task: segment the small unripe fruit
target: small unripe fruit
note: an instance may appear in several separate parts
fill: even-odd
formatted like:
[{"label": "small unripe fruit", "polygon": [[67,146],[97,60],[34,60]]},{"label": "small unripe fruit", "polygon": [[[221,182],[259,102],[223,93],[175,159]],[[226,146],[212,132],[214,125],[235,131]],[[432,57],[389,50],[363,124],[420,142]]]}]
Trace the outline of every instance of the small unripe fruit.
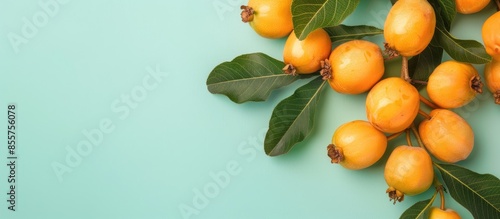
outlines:
[{"label": "small unripe fruit", "polygon": [[455,211],[451,209],[449,209],[443,210],[437,207],[431,207],[431,209],[429,211],[429,219],[461,219],[461,216]]},{"label": "small unripe fruit", "polygon": [[496,104],[500,104],[500,60],[493,60],[493,61],[485,65],[484,73],[486,82],[488,88],[493,94],[495,101]]},{"label": "small unripe fruit", "polygon": [[475,98],[477,94],[482,93],[482,87],[483,85],[477,70],[470,64],[450,60],[442,63],[436,67],[429,77],[427,88],[428,95],[433,102],[443,108],[456,108],[461,107],[467,104]]},{"label": "small unripe fruit", "polygon": [[366,99],[366,109],[368,121],[375,127],[383,132],[390,133],[395,133],[403,131],[411,125],[418,113],[420,102],[419,94],[416,88],[401,78],[395,77],[391,77],[382,80],[375,85],[369,92]]},{"label": "small unripe fruit", "polygon": [[381,132],[375,128],[367,121],[356,120],[351,122],[346,123],[337,128],[332,138],[332,144],[328,146],[328,154],[331,159],[332,163],[337,163],[348,169],[357,170],[369,167],[378,161],[383,155],[387,146],[387,137]]},{"label": "small unripe fruit", "polygon": [[423,148],[407,146],[398,146],[392,152],[387,161],[384,172],[385,180],[389,186],[386,192],[388,193],[391,200],[402,202],[404,199],[404,195],[410,195],[410,196],[419,194],[429,189],[432,184],[434,178],[434,174],[431,157],[429,155]]},{"label": "small unripe fruit", "polygon": [[490,0],[455,0],[456,5],[456,9],[458,13],[465,14],[470,14],[478,12],[485,8],[488,4],[489,4]]},{"label": "small unripe fruit", "polygon": [[500,11],[499,11],[490,16],[483,24],[482,29],[482,37],[486,51],[493,59],[500,60],[500,30],[499,26],[500,22]]},{"label": "small unripe fruit", "polygon": [[432,118],[422,121],[419,127],[419,131],[422,141],[429,152],[435,157],[441,161],[453,163],[466,159],[472,151],[474,144],[474,133],[467,121],[452,111],[447,109],[433,109],[429,115]]},{"label": "small unripe fruit", "polygon": [[322,75],[327,78],[330,85],[336,92],[347,94],[359,94],[367,91],[372,87],[380,80],[384,73],[384,60],[382,52],[378,46],[371,42],[363,40],[353,40],[340,45],[333,50],[329,58],[328,68],[322,70]]},{"label": "small unripe fruit", "polygon": [[331,40],[327,32],[321,28],[312,32],[302,41],[297,38],[293,30],[285,43],[283,54],[284,62],[286,65],[284,69],[285,73],[294,75],[297,74],[308,74],[313,73],[321,69],[321,61],[325,60],[330,55],[332,44]]},{"label": "small unripe fruit", "polygon": [[428,45],[433,37],[436,24],[436,17],[433,7],[425,0],[398,0],[392,7],[389,12],[384,25],[384,37],[388,47],[394,50],[403,56],[408,57],[417,55],[423,51]]},{"label": "small unripe fruit", "polygon": [[267,38],[281,38],[287,36],[293,29],[292,15],[291,10],[291,6],[292,0],[269,1],[263,0],[249,0],[247,6],[241,6],[242,11],[241,16],[243,22],[248,22],[253,29],[260,35]]}]

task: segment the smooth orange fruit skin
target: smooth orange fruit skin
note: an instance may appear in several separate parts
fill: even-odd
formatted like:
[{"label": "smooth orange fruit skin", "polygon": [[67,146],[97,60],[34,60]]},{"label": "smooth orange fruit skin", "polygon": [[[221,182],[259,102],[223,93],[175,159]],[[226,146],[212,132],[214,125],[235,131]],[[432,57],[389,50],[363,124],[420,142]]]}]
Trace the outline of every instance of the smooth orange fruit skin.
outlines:
[{"label": "smooth orange fruit skin", "polygon": [[267,38],[281,38],[287,36],[293,30],[293,26],[291,8],[292,0],[281,0],[277,1],[261,0],[248,0],[248,6],[253,8],[254,12],[254,16],[253,20],[249,22],[250,26],[260,35]]},{"label": "smooth orange fruit skin", "polygon": [[431,157],[429,155],[423,148],[407,146],[398,146],[392,152],[387,161],[384,171],[384,177],[389,187],[410,196],[419,194],[429,189],[433,182],[434,174]]},{"label": "smooth orange fruit skin", "polygon": [[474,133],[470,125],[461,117],[453,111],[446,109],[435,109],[430,112],[431,119],[422,121],[419,126],[419,132],[422,140],[429,153],[441,161],[449,163],[455,163],[466,159],[472,151],[474,146]]},{"label": "smooth orange fruit skin", "polygon": [[478,12],[485,8],[490,2],[490,0],[455,0],[456,8],[457,12],[463,14],[470,14]]},{"label": "smooth orange fruit skin", "polygon": [[375,85],[368,93],[366,100],[366,109],[368,121],[375,127],[383,132],[390,133],[395,133],[400,132],[409,127],[417,116],[420,104],[419,94],[416,88],[401,78],[395,77],[391,77],[382,80]]},{"label": "smooth orange fruit skin", "polygon": [[384,38],[389,47],[395,50],[402,56],[409,57],[417,55],[423,51],[428,45],[433,37],[436,24],[436,19],[433,7],[425,0],[399,0],[392,7],[389,12],[384,25]]},{"label": "smooth orange fruit skin", "polygon": [[478,93],[472,88],[472,80],[479,77],[478,71],[470,64],[450,60],[442,63],[436,67],[429,77],[427,87],[427,92],[431,100],[441,107],[444,108],[456,108],[464,106],[474,99]]},{"label": "smooth orange fruit skin", "polygon": [[499,26],[500,22],[500,12],[496,12],[487,19],[484,23],[482,27],[482,37],[486,51],[493,59],[500,60],[500,30]]},{"label": "smooth orange fruit skin", "polygon": [[381,132],[372,126],[368,121],[356,120],[344,124],[337,128],[332,138],[332,142],[336,147],[341,148],[344,158],[345,159],[338,163],[347,169],[356,170],[367,168],[377,162],[384,154],[387,146],[387,137]]},{"label": "smooth orange fruit skin", "polygon": [[429,211],[429,219],[461,219],[461,216],[455,211],[451,209],[441,210],[440,208],[436,207],[431,207],[431,209]]},{"label": "smooth orange fruit skin", "polygon": [[329,58],[330,63],[332,70],[332,76],[328,81],[332,89],[340,93],[349,94],[358,94],[366,92],[378,82],[382,77],[384,73],[384,60],[381,49],[375,44],[371,42],[363,40],[353,40],[340,45],[333,50]]},{"label": "smooth orange fruit skin", "polygon": [[486,82],[486,84],[488,88],[493,94],[495,101],[496,104],[500,104],[500,60],[493,60],[492,62],[488,63],[485,65],[484,74]]},{"label": "smooth orange fruit skin", "polygon": [[308,74],[313,73],[321,69],[321,61],[327,59],[330,54],[332,46],[331,40],[327,32],[321,28],[312,32],[302,41],[297,38],[294,31],[290,34],[285,44],[283,54],[284,63],[293,65],[296,69],[296,73],[301,74]]}]

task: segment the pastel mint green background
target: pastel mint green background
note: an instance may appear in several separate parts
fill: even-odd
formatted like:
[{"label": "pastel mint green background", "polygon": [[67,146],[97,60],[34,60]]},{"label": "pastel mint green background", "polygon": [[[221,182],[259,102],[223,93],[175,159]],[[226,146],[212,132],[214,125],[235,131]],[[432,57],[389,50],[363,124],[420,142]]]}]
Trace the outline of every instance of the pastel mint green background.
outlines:
[{"label": "pastel mint green background", "polygon": [[[207,76],[216,65],[245,53],[264,52],[280,60],[284,40],[261,39],[247,24],[240,23],[239,6],[247,2],[239,0],[170,1],[151,0],[139,1],[59,0],[17,1],[1,0],[0,8],[0,112],[0,160],[0,218],[45,218],[49,219],[80,218],[184,218],[180,209],[192,209],[191,218],[398,218],[403,211],[417,201],[430,198],[432,191],[413,197],[407,197],[404,202],[393,205],[385,193],[386,186],[383,176],[383,161],[366,170],[350,171],[331,164],[326,154],[326,147],[336,126],[355,119],[365,119],[364,95],[352,96],[336,94],[329,88],[323,91],[314,132],[287,155],[271,158],[262,152],[263,139],[273,107],[305,81],[274,92],[266,102],[237,105],[224,96],[210,94],[205,85]],[[476,133],[476,147],[468,160],[459,164],[481,173],[491,173],[500,177],[498,138],[500,107],[493,104],[490,93],[486,92],[475,101],[457,111],[469,121]],[[16,212],[7,211],[7,192],[6,107],[12,103],[17,104],[18,126],[17,197]],[[381,27],[390,5],[388,1],[362,1],[360,6],[345,24],[366,24]],[[481,23],[495,10],[492,5],[478,14],[457,17],[452,33],[459,38],[472,38],[480,41]],[[96,133],[96,144],[81,159],[65,160],[89,139],[83,134],[99,128],[101,122],[107,123],[101,140]],[[13,33],[21,36],[27,20],[32,23],[37,19],[36,29],[16,51],[8,39]],[[468,212],[447,196],[448,207],[456,209],[464,218],[472,218]],[[57,164],[66,165],[71,171],[58,176],[52,167]],[[389,74],[398,74],[398,62],[389,62]],[[148,67],[161,75],[156,79],[147,71]],[[382,46],[382,37],[368,38]],[[52,3],[49,14],[41,5]],[[398,140],[390,144],[390,148],[405,141]],[[481,74],[484,66],[476,65]]]}]

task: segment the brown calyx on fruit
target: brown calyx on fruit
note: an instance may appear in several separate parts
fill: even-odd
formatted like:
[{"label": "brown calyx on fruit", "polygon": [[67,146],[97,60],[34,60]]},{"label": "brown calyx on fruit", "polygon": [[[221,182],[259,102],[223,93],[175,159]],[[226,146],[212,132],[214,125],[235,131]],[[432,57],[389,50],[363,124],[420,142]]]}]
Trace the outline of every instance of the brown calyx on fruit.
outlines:
[{"label": "brown calyx on fruit", "polygon": [[493,92],[494,100],[495,98],[495,103],[500,105],[500,90],[497,90],[494,94]]},{"label": "brown calyx on fruit", "polygon": [[471,88],[475,91],[480,94],[483,92],[482,87],[483,87],[483,83],[481,81],[479,76],[474,76],[471,80]]},{"label": "brown calyx on fruit", "polygon": [[295,76],[297,75],[296,69],[293,65],[289,64],[286,64],[284,68],[281,70],[283,70],[285,74],[289,74]]},{"label": "brown calyx on fruit", "polygon": [[388,57],[385,59],[390,60],[399,56],[399,53],[391,47],[390,46],[388,43],[384,43],[384,49],[385,47],[384,54]]},{"label": "brown calyx on fruit", "polygon": [[254,16],[254,12],[253,8],[248,6],[243,5],[239,8],[242,10],[241,15],[240,13],[243,22],[245,23],[253,21]]},{"label": "brown calyx on fruit", "polygon": [[404,201],[404,194],[401,192],[392,187],[389,187],[386,191],[386,193],[388,193],[390,200],[391,201],[393,201],[393,204],[396,204],[396,202],[400,202]]},{"label": "brown calyx on fruit", "polygon": [[326,60],[321,61],[321,69],[320,73],[323,78],[321,79],[325,80],[328,80],[332,78],[332,71],[330,63],[328,59],[324,59]]},{"label": "brown calyx on fruit", "polygon": [[344,159],[343,153],[342,149],[337,147],[333,144],[331,144],[327,146],[328,155],[331,159],[331,163],[335,163],[337,164],[343,161]]}]

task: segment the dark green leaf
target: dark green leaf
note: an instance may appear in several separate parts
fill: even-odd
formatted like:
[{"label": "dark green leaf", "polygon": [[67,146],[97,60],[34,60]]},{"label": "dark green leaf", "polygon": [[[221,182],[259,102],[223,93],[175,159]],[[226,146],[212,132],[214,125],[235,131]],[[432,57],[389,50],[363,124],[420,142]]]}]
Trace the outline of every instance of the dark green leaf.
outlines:
[{"label": "dark green leaf", "polygon": [[320,96],[320,92],[326,83],[321,77],[318,77],[305,85],[297,89],[294,94],[280,102],[275,108],[272,114],[269,124],[269,128],[265,138],[264,146],[266,154],[271,156],[275,156],[287,153],[294,145],[305,139],[312,129],[314,121],[316,109]]},{"label": "dark green leaf", "polygon": [[450,164],[434,164],[440,171],[444,181],[448,188],[450,195],[459,203],[469,210],[475,218],[481,218],[496,219],[500,218],[500,180],[496,177],[490,174],[479,174],[459,166]]},{"label": "dark green leaf", "polygon": [[319,28],[329,27],[338,25],[355,10],[360,0],[294,0],[291,7],[293,23],[296,36],[302,41],[311,32]]},{"label": "dark green leaf", "polygon": [[430,75],[439,64],[441,63],[443,54],[443,49],[435,46],[429,45],[423,52],[416,56],[412,57],[409,61],[409,69],[411,78],[415,80],[427,81]]},{"label": "dark green leaf", "polygon": [[446,30],[450,30],[451,25],[455,17],[456,13],[456,9],[455,0],[430,0],[429,2],[432,4],[436,12],[436,15],[440,17],[443,21]]},{"label": "dark green leaf", "polygon": [[454,38],[446,29],[444,25],[443,21],[438,18],[437,20],[435,33],[434,36],[436,41],[453,59],[461,62],[465,62],[475,64],[483,64],[487,63],[491,61],[491,57],[486,53],[484,46],[480,43],[474,40],[463,40]]},{"label": "dark green leaf", "polygon": [[457,12],[456,9],[455,0],[438,0],[439,5],[440,3],[441,9],[440,14],[447,28],[445,29],[449,30]]},{"label": "dark green leaf", "polygon": [[418,202],[413,205],[404,212],[400,217],[400,219],[421,219],[428,218],[427,216],[428,210],[432,205],[436,196],[435,195],[430,199]]},{"label": "dark green leaf", "polygon": [[337,26],[324,28],[327,32],[331,38],[332,42],[347,40],[360,39],[368,36],[372,36],[380,34],[383,34],[383,30],[372,26],[363,25],[353,26],[341,25],[343,24]]},{"label": "dark green leaf", "polygon": [[240,55],[230,62],[225,62],[215,67],[208,77],[207,82],[208,89],[211,93],[218,94],[223,94],[227,96],[234,102],[239,103],[250,101],[263,101],[268,98],[272,90],[288,85],[300,77],[291,76],[283,73],[282,69],[285,64],[262,53]]}]

